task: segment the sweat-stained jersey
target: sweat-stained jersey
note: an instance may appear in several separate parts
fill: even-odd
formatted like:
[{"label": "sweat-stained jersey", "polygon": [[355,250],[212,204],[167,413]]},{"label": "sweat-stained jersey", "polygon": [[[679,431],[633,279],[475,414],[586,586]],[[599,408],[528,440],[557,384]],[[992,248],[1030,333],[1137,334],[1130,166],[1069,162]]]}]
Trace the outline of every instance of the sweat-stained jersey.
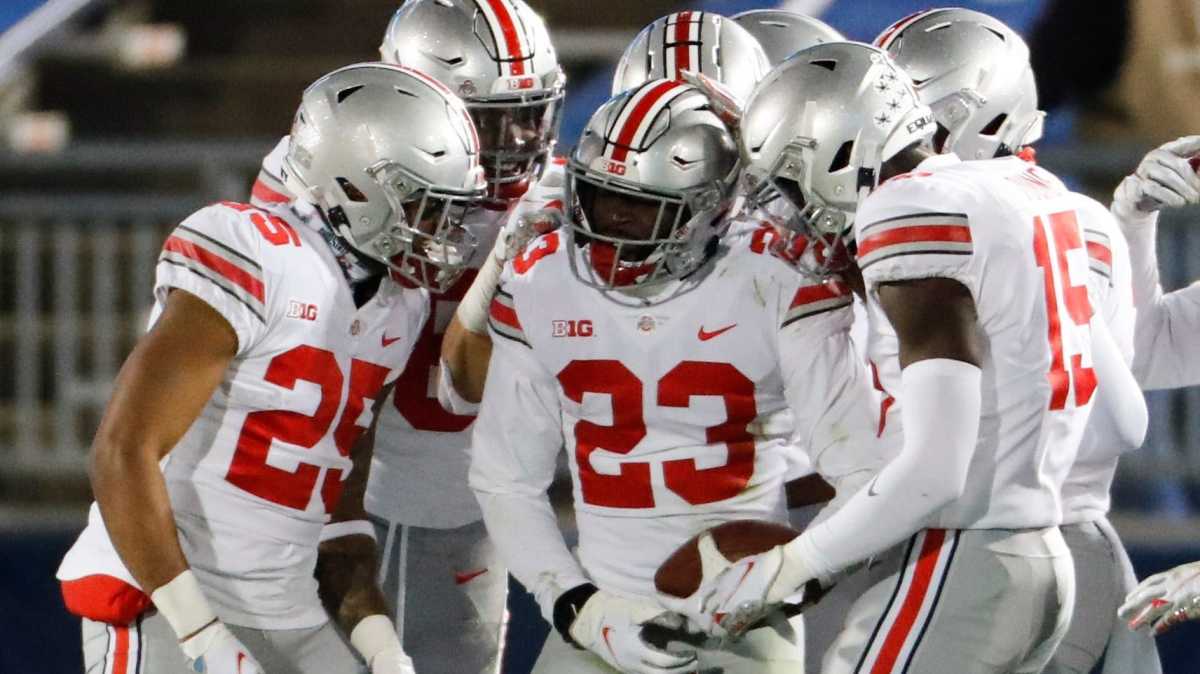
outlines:
[{"label": "sweat-stained jersey", "polygon": [[[449,291],[431,294],[430,320],[423,326],[409,362],[391,400],[384,406],[378,426],[365,503],[367,511],[380,518],[413,526],[444,529],[462,526],[480,520],[479,507],[466,482],[469,459],[470,428],[475,416],[454,414],[438,402],[436,381],[442,337],[460,301],[492,249],[499,230],[516,217],[543,209],[562,209],[565,161],[556,159],[548,164],[541,179],[507,210],[476,208],[468,212],[463,224],[479,242],[467,270]],[[265,158],[251,193],[252,203],[266,205],[291,199],[281,173],[290,137],[285,135]]]},{"label": "sweat-stained jersey", "polygon": [[[848,338],[851,294],[842,284],[810,282],[772,254],[752,250],[749,237],[731,238],[714,259],[684,281],[670,284],[647,305],[626,294],[620,302],[580,282],[570,269],[569,255],[588,264],[567,233],[560,231],[536,239],[507,267],[489,315],[494,348],[479,418],[474,429],[471,486],[480,496],[489,530],[511,571],[533,591],[547,614],[555,592],[588,579],[609,593],[653,597],[653,576],[659,564],[683,541],[714,524],[742,517],[787,522],[782,485],[789,441],[807,449],[815,469],[833,482],[883,465],[875,440],[875,404],[865,372]],[[566,447],[579,535],[578,565],[563,547],[545,492],[553,478],[556,456]],[[514,506],[510,512],[491,512],[487,503],[494,498]]]},{"label": "sweat-stained jersey", "polygon": [[[224,317],[237,333],[238,351],[224,378],[194,423],[161,463],[184,553],[219,617],[231,624],[264,629],[293,629],[321,625],[328,619],[318,599],[314,570],[320,532],[337,502],[351,465],[350,448],[371,422],[371,407],[380,390],[399,376],[428,312],[428,292],[404,288],[385,277],[374,297],[358,310],[339,264],[319,232],[320,222],[313,209],[283,204],[269,211],[229,202],[204,208],[183,221],[167,238],[157,268],[153,325],[173,289],[187,291],[205,301]],[[114,551],[95,503],[86,529],[66,556],[58,572],[69,608],[78,615],[108,622],[129,622],[148,603]]]},{"label": "sweat-stained jersey", "polygon": [[[1088,250],[1084,230],[1110,231],[1107,212],[1094,201],[1067,190],[1055,176],[1018,158],[963,162],[951,154],[926,159],[912,172],[889,180],[864,200],[856,216],[857,255],[867,288],[870,331],[867,351],[885,394],[895,395],[901,387],[897,337],[878,303],[877,290],[881,283],[936,277],[956,279],[970,291],[975,303],[984,346],[981,425],[963,496],[939,512],[929,526],[953,529],[986,528],[1021,529],[1058,525],[1062,516],[1061,489],[1078,451],[1096,388],[1091,352]],[[898,424],[901,401],[891,401],[880,423]]]}]

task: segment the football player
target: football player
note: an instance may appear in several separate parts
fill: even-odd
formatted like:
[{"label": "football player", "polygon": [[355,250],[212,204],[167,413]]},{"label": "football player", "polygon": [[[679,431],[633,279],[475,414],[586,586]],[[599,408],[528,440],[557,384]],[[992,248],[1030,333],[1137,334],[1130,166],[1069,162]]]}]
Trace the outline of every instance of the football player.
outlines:
[{"label": "football player", "polygon": [[[848,338],[851,294],[842,283],[813,281],[747,238],[722,242],[739,166],[736,144],[699,89],[662,78],[617,95],[594,114],[568,164],[569,226],[536,239],[506,267],[490,312],[494,349],[473,441],[471,480],[491,535],[512,572],[530,589],[560,636],[547,640],[535,673],[687,672],[718,667],[727,672],[803,672],[802,643],[790,628],[758,630],[732,648],[657,640],[649,633],[670,626],[674,617],[655,600],[654,570],[679,544],[716,523],[745,517],[786,521],[783,485],[786,452],[795,433],[821,473],[835,485],[881,465],[875,444],[874,401],[864,369]],[[546,492],[565,444],[579,536],[578,559],[568,550]]]},{"label": "football player", "polygon": [[904,446],[873,480],[830,516],[790,543],[712,573],[693,603],[678,607],[710,633],[733,635],[805,585],[870,557],[873,586],[856,602],[841,636],[826,656],[824,672],[1039,672],[1067,630],[1074,586],[1071,560],[1057,525],[1061,518],[1060,492],[1094,403],[1105,407],[1121,447],[1139,445],[1146,426],[1145,404],[1102,321],[1092,320],[1083,229],[1110,216],[1097,203],[1067,190],[1053,175],[1015,157],[967,162],[927,149],[938,122],[919,100],[909,78],[880,49],[850,42],[815,46],[792,57],[758,85],[748,104],[740,134],[752,178],[787,198],[795,208],[793,227],[830,246],[853,230],[857,260],[868,295],[869,354],[890,401],[881,423],[901,425]]},{"label": "football player", "polygon": [[[1160,389],[1200,385],[1199,353],[1195,336],[1200,332],[1200,285],[1193,285],[1165,294],[1160,284],[1155,245],[1158,214],[1161,209],[1200,203],[1200,179],[1191,160],[1200,152],[1200,136],[1188,136],[1165,144],[1147,154],[1134,173],[1126,177],[1117,188],[1111,208],[1128,240],[1133,263],[1134,301],[1138,307],[1134,372],[1144,389]],[[1118,613],[1131,629],[1161,633],[1184,621],[1200,619],[1200,563],[1190,563],[1147,578],[1128,594]]]},{"label": "football player", "polygon": [[[918,97],[932,109],[938,127],[934,137],[935,149],[971,159],[987,159],[1018,154],[1041,137],[1042,113],[1038,110],[1036,84],[1025,42],[1005,24],[987,15],[967,9],[936,9],[910,16],[884,31],[876,41],[914,81]],[[1128,634],[1115,611],[1136,580],[1127,552],[1107,518],[1111,486],[1120,451],[1108,446],[1115,437],[1106,431],[1104,414],[1094,410],[1078,456],[1063,485],[1061,530],[1073,557],[1076,583],[1075,604],[1070,628],[1045,671],[1052,674],[1087,673],[1104,656],[1106,672],[1161,672],[1161,667],[1153,642]],[[1097,219],[1082,230],[1091,270],[1089,286],[1093,307],[1099,311],[1127,363],[1133,358],[1134,307],[1127,242],[1112,219]]]},{"label": "football player", "polygon": [[365,456],[350,453],[404,367],[428,312],[428,290],[450,287],[463,272],[474,246],[460,222],[465,209],[485,194],[476,131],[464,105],[442,85],[416,70],[381,64],[359,64],[335,71],[306,88],[292,130],[281,174],[297,200],[268,209],[224,201],[187,217],[168,237],[158,264],[151,327],[124,364],[92,448],[92,482],[96,497],[87,526],[58,570],[67,607],[81,618],[86,671],[233,674],[286,671],[313,674],[359,671],[357,660],[328,622],[331,612],[374,674],[413,673],[373,579],[374,546],[369,522],[352,518],[362,505],[340,497],[354,461],[361,481]]},{"label": "football player", "polygon": [[[383,61],[419,68],[462,97],[478,129],[488,193],[483,206],[468,213],[464,225],[481,244],[456,283],[431,294],[431,318],[422,329],[408,364],[381,415],[366,504],[380,540],[380,576],[405,645],[423,674],[495,672],[501,653],[508,576],[487,536],[476,501],[467,487],[469,433],[481,392],[491,346],[487,333],[487,310],[503,263],[518,245],[521,218],[538,218],[539,224],[556,225],[562,197],[562,166],[552,159],[561,112],[565,79],[543,20],[521,0],[409,0],[393,15],[379,51]],[[277,178],[279,148],[266,158],[253,193],[268,198],[287,198]]]}]

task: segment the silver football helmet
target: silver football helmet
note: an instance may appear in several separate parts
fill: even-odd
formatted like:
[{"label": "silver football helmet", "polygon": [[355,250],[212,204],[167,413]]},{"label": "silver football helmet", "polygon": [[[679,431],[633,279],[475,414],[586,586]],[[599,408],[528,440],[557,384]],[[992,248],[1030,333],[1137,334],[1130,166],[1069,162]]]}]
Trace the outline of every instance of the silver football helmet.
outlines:
[{"label": "silver football helmet", "polygon": [[800,13],[782,10],[762,9],[743,12],[730,17],[754,36],[762,47],[771,65],[776,65],[796,52],[818,44],[846,40],[844,36],[831,26],[815,18]]},{"label": "silver football helmet", "polygon": [[613,96],[651,80],[661,78],[679,80],[683,71],[699,72],[722,85],[742,103],[770,67],[762,48],[751,34],[735,22],[718,14],[698,11],[686,11],[670,14],[656,20],[644,28],[627,47],[616,68],[612,89]]},{"label": "silver football helmet", "polygon": [[398,9],[389,23],[380,51],[383,61],[416,68],[445,84],[465,102],[478,129],[483,150],[482,159],[489,187],[487,204],[505,209],[512,200],[519,198],[540,175],[554,149],[561,117],[565,78],[543,20],[522,0],[408,0]]},{"label": "silver football helmet", "polygon": [[1028,47],[1019,35],[999,20],[977,11],[959,8],[929,10],[899,21],[880,35],[876,41],[913,80],[921,100],[932,108],[938,127],[933,146],[940,152],[954,152],[964,159],[982,159],[1015,152],[1041,138],[1044,113],[1038,110],[1037,90]]},{"label": "silver football helmet", "polygon": [[477,242],[461,225],[464,211],[483,197],[486,185],[479,161],[479,141],[464,104],[439,82],[413,69],[379,63],[364,63],[344,67],[317,80],[304,91],[293,125],[282,169],[284,180],[292,193],[318,206],[336,233],[356,251],[387,266],[396,278],[440,292],[449,288],[466,267]]},{"label": "silver football helmet", "polygon": [[[882,50],[862,43],[839,42],[817,45],[794,55],[776,68],[756,87],[746,106],[739,138],[751,207],[762,207],[782,197],[791,206],[792,216],[780,223],[830,251],[841,249],[842,239],[850,229],[860,200],[878,185],[881,165],[904,148],[931,137],[935,124],[931,111],[920,102],[908,77]],[[812,271],[821,274],[833,271],[834,255],[818,258]]]},{"label": "silver football helmet", "polygon": [[737,146],[729,130],[709,108],[707,96],[689,84],[661,79],[649,81],[606,102],[591,118],[567,165],[568,231],[581,254],[570,256],[573,271],[586,284],[603,289],[644,287],[684,277],[699,268],[713,251],[713,242],[728,226],[727,213],[731,205],[739,166]]}]

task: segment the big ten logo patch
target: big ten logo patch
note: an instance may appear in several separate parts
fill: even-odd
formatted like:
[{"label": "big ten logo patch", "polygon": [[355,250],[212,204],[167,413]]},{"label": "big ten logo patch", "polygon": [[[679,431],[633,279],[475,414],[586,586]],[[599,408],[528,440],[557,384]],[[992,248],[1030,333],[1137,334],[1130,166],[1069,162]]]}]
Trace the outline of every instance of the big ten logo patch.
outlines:
[{"label": "big ten logo patch", "polygon": [[582,320],[556,320],[552,321],[552,333],[553,337],[589,337],[593,335],[593,324],[591,320],[584,319]]},{"label": "big ten logo patch", "polygon": [[286,316],[290,318],[312,321],[316,320],[318,315],[318,309],[317,305],[300,302],[293,300],[289,301]]}]

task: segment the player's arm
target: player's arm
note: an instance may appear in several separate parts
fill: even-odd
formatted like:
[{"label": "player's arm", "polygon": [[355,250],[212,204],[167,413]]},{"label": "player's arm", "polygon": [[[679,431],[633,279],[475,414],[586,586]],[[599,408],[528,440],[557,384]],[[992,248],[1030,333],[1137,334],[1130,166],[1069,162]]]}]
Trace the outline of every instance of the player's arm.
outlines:
[{"label": "player's arm", "polygon": [[500,231],[493,249],[461,301],[443,336],[438,391],[439,402],[447,409],[457,414],[477,414],[492,352],[492,343],[488,331],[488,316],[491,302],[498,286],[505,263],[521,250],[532,237],[548,232],[560,224],[561,212],[554,209],[544,209],[530,212],[516,212],[508,223]]},{"label": "player's arm", "polygon": [[981,402],[981,344],[974,300],[969,290],[959,282],[945,277],[882,283],[876,289],[878,300],[899,338],[901,374],[901,424],[904,437],[898,452],[868,485],[849,498],[845,505],[820,525],[810,529],[790,547],[801,554],[814,578],[830,574],[892,546],[923,527],[931,515],[961,496],[977,439]]},{"label": "player's arm", "polygon": [[1128,240],[1137,317],[1135,335],[1134,374],[1144,389],[1173,388],[1200,384],[1200,315],[1200,285],[1193,285],[1165,295],[1160,283],[1155,246],[1158,212],[1165,207],[1173,208],[1200,202],[1200,179],[1187,160],[1200,152],[1200,136],[1189,136],[1166,144],[1147,154],[1134,173],[1123,180],[1115,192],[1111,210]]},{"label": "player's arm", "polygon": [[617,597],[595,587],[569,550],[558,525],[547,491],[555,477],[556,459],[563,443],[558,383],[541,367],[519,333],[511,331],[493,333],[493,356],[472,438],[472,461],[468,480],[480,504],[488,533],[509,570],[534,595],[546,620],[551,623],[566,642],[591,651],[618,670],[654,674],[694,672],[695,655],[671,653],[658,649],[641,640],[641,625],[665,615],[666,610],[654,603]]},{"label": "player's arm", "polygon": [[387,613],[386,601],[376,577],[376,540],[364,506],[364,501],[380,412],[384,403],[392,394],[393,384],[384,388],[376,397],[371,425],[350,450],[353,466],[343,485],[343,492],[330,521],[322,531],[315,574],[318,582],[318,593],[328,613],[350,637],[351,642],[371,668],[372,674],[412,674],[412,662],[405,652]]},{"label": "player's arm", "polygon": [[176,289],[166,296],[163,309],[154,326],[142,337],[122,367],[92,445],[90,474],[93,490],[111,540],[126,567],[178,635],[185,654],[193,660],[206,655],[211,672],[235,671],[221,668],[245,659],[247,674],[260,671],[254,661],[213,613],[180,547],[168,493],[158,462],[176,445],[209,400],[238,351],[238,336],[227,320],[206,302],[186,291]]},{"label": "player's arm", "polygon": [[[879,284],[878,299],[899,337],[902,378],[900,395],[903,442],[898,453],[884,465],[874,479],[848,497],[833,513],[786,545],[743,559],[706,578],[702,599],[680,609],[702,629],[714,635],[738,634],[760,620],[770,608],[804,590],[813,579],[825,583],[839,571],[886,549],[925,527],[929,517],[961,495],[978,434],[981,402],[981,355],[974,299],[968,289],[955,280],[938,277]],[[856,428],[873,430],[876,426],[858,414],[857,425],[832,424],[842,413],[825,411],[815,420],[811,408],[799,407],[793,397],[792,410],[815,435],[810,446],[853,451],[851,447],[839,446],[838,434]],[[851,400],[856,394],[839,390],[834,380],[822,382],[833,400]]]}]

